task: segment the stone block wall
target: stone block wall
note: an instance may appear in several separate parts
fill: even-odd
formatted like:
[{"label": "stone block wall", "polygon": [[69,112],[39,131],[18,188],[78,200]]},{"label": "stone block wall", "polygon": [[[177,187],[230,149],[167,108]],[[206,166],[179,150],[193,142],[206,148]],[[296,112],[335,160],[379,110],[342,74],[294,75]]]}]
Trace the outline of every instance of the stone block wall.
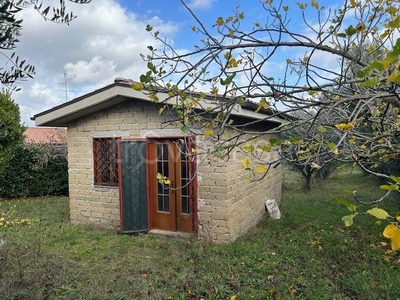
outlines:
[{"label": "stone block wall", "polygon": [[199,237],[211,241],[217,241],[221,242],[225,241],[229,241],[229,203],[228,192],[231,188],[228,183],[227,168],[226,164],[217,161],[207,160],[200,165],[199,164],[198,177],[198,206],[199,228]]},{"label": "stone block wall", "polygon": [[[229,224],[230,240],[233,240],[247,232],[251,228],[255,226],[261,219],[267,213],[265,209],[265,201],[269,199],[281,200],[282,176],[282,170],[280,165],[270,168],[266,176],[261,179],[261,174],[257,177],[251,179],[247,176],[249,171],[244,170],[241,160],[245,155],[237,155],[236,159],[232,160],[227,170],[230,177],[229,182],[231,189],[227,195],[230,200],[229,207]],[[272,151],[263,159],[274,161],[279,155],[276,151]]]},{"label": "stone block wall", "polygon": [[[269,199],[275,199],[279,202],[281,199],[282,175],[282,170],[280,165],[270,169],[265,177],[261,179],[252,180],[247,176],[249,171],[244,170],[242,160],[246,156],[240,152],[232,151],[234,153],[228,161],[219,161],[205,160],[199,168],[198,180],[199,184],[199,231],[200,237],[216,242],[225,242],[234,240],[245,233],[257,224],[266,213],[265,208],[265,201]],[[262,156],[264,159],[272,161],[278,158],[278,152],[274,150]],[[262,139],[254,140],[255,143],[260,142],[265,143],[267,136]],[[269,138],[276,137],[271,135]]]},{"label": "stone block wall", "polygon": [[147,102],[139,101],[131,101],[80,119],[68,125],[67,141],[68,147],[70,203],[70,216],[72,224],[97,224],[104,227],[119,228],[120,224],[119,197],[119,187],[101,186],[94,185],[93,155],[93,138],[105,137],[140,137],[140,130],[155,130],[160,128],[163,118],[158,115],[159,106]]}]

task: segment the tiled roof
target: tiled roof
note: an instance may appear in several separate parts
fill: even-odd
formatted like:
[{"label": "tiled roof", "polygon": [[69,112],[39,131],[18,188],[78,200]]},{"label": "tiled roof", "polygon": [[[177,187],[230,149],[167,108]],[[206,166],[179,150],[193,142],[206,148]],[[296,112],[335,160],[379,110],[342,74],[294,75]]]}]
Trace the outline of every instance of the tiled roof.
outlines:
[{"label": "tiled roof", "polygon": [[61,144],[66,143],[67,129],[58,127],[28,127],[24,133],[25,137],[25,142],[30,144],[34,143],[41,144]]}]

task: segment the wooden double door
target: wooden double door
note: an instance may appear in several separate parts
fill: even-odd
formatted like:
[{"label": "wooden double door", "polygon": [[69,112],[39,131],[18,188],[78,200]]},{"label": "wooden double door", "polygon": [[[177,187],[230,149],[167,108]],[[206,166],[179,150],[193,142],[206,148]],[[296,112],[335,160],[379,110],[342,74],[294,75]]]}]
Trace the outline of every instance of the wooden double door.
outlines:
[{"label": "wooden double door", "polygon": [[149,199],[150,213],[150,224],[151,229],[158,229],[167,231],[190,232],[194,232],[194,224],[193,220],[194,212],[194,185],[195,179],[193,167],[193,158],[189,154],[191,150],[188,141],[183,139],[155,139],[148,142]]}]

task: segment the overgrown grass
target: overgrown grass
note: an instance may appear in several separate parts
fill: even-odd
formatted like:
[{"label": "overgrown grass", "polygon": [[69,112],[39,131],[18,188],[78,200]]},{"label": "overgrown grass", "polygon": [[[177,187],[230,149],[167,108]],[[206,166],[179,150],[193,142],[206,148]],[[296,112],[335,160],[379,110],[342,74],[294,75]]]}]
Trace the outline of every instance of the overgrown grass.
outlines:
[{"label": "overgrown grass", "polygon": [[[291,173],[286,179],[281,209],[283,216],[281,220],[273,221],[267,218],[245,236],[230,244],[216,245],[194,240],[184,240],[152,235],[119,235],[115,231],[83,226],[73,226],[68,223],[68,198],[54,198],[6,202],[1,205],[16,204],[21,217],[37,220],[29,227],[18,227],[0,231],[6,241],[0,248],[0,299],[228,299],[235,295],[240,299],[400,299],[400,254],[385,252],[389,248],[381,242],[389,242],[380,236],[384,225],[377,226],[372,217],[367,216],[355,220],[355,226],[346,229],[342,224],[341,217],[349,212],[333,201],[329,194],[338,195],[345,189],[358,190],[361,196],[372,197],[380,192],[372,178],[348,170],[341,172],[322,184],[311,193],[303,193],[299,176]],[[392,199],[388,205],[396,205],[397,199]]]}]

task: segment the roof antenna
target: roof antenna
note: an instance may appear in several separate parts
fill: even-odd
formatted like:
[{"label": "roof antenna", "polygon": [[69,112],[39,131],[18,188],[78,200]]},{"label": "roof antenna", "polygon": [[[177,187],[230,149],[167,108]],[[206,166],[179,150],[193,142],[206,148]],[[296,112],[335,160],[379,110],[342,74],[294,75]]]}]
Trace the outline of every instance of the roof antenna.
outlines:
[{"label": "roof antenna", "polygon": [[64,83],[65,95],[65,99],[67,103],[68,100],[68,95],[67,82],[67,78],[65,70],[64,72]]},{"label": "roof antenna", "polygon": [[68,100],[68,92],[73,92],[73,90],[69,90],[68,88],[67,81],[67,76],[66,71],[63,72],[64,78],[64,79],[62,83],[58,83],[58,84],[62,84],[63,85],[63,89],[57,90],[55,91],[60,91],[65,92],[65,102],[69,101]]}]

